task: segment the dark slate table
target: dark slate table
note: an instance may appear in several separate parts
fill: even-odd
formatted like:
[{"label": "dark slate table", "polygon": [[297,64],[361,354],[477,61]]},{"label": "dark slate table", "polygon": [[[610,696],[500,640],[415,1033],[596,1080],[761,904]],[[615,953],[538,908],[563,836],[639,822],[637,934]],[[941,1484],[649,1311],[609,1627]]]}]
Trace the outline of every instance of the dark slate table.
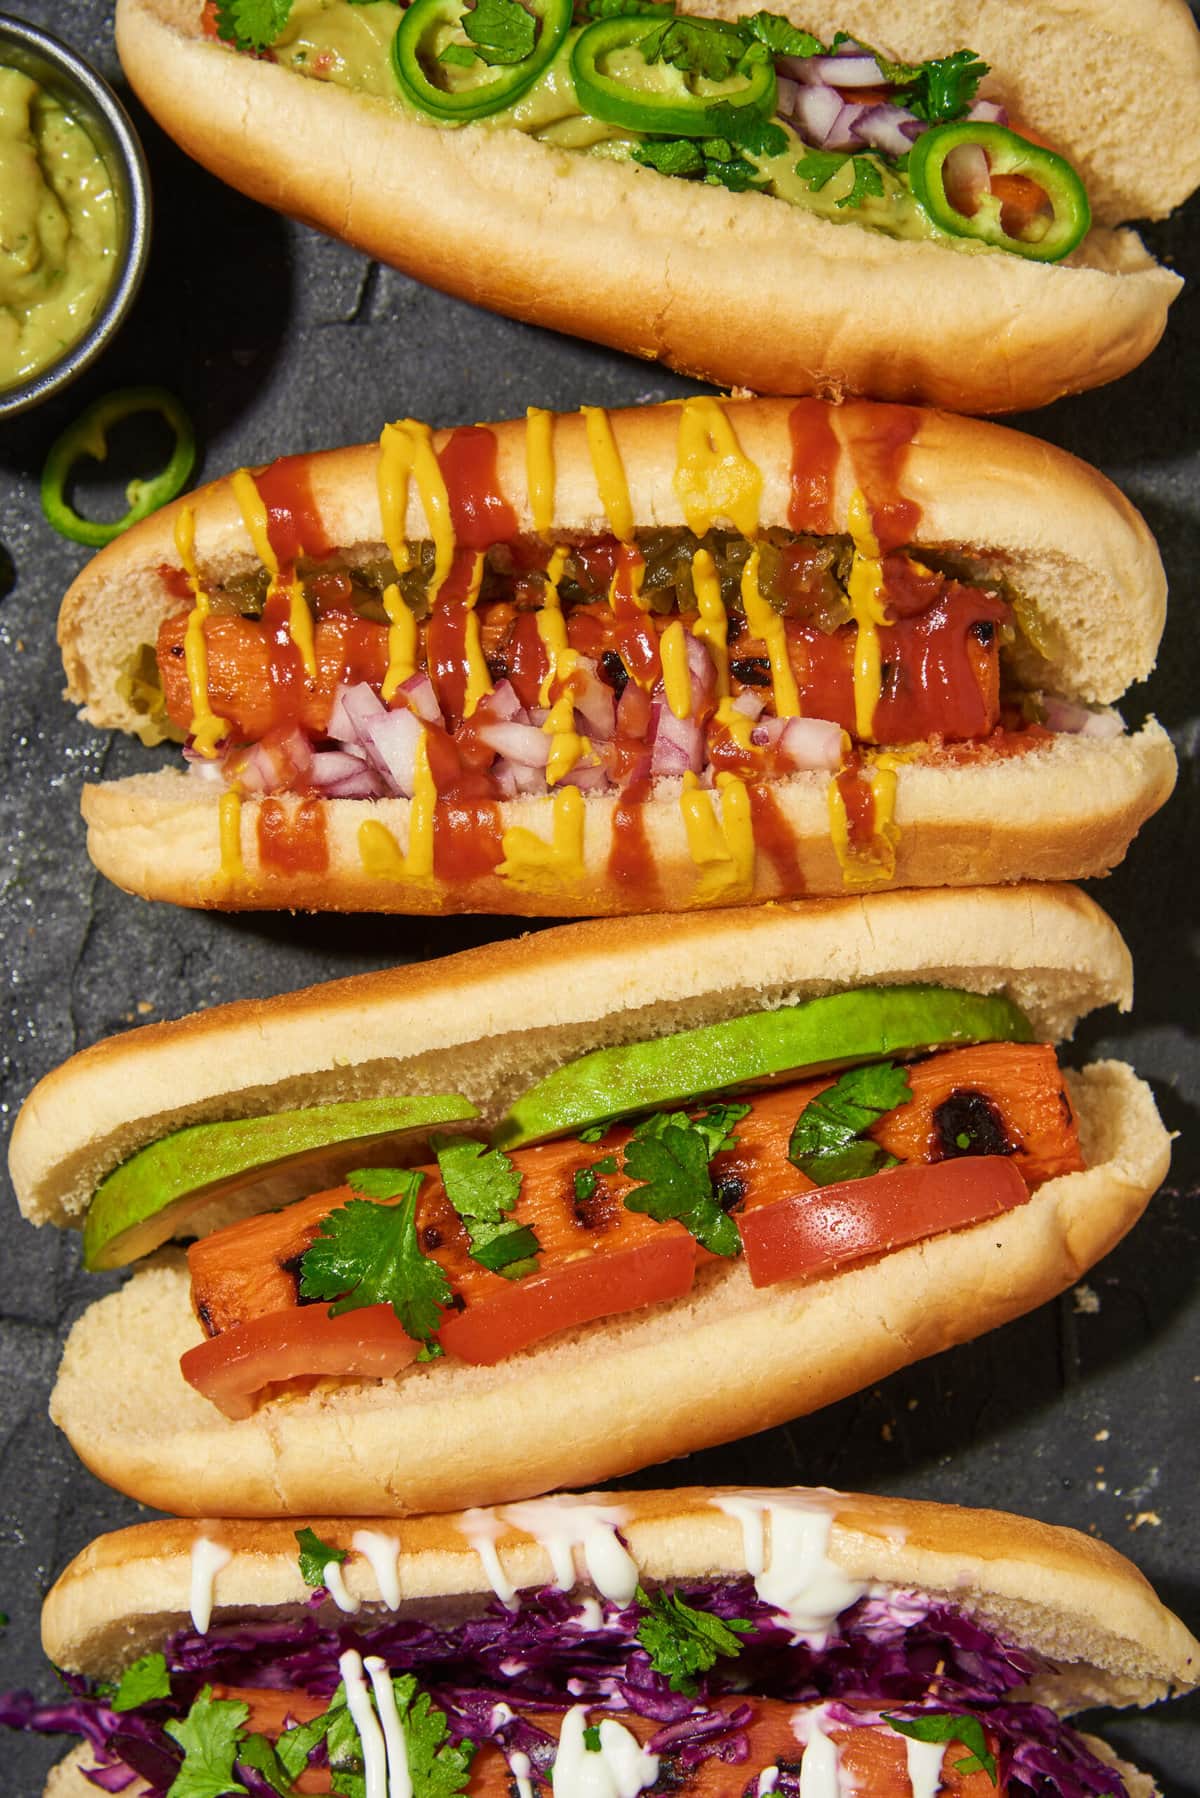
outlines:
[{"label": "dark slate table", "polygon": [[[695,389],[664,370],[475,311],[250,204],[187,162],[133,104],[153,169],[157,215],[151,268],[134,316],[101,364],[59,403],[0,427],[0,936],[5,972],[1,1110],[5,1126],[36,1079],[76,1049],[136,1023],[399,961],[436,955],[523,928],[489,919],[435,921],[206,915],[150,906],[107,885],[87,863],[77,805],[81,782],[146,768],[146,751],[78,724],[64,703],[53,629],[58,601],[86,553],[55,535],[40,517],[36,482],[48,445],[91,397],[146,381],[173,387],[198,423],[206,477],[278,454],[373,438],[387,419],[411,413],[445,425],[548,407],[657,401]],[[1161,544],[1174,596],[1158,673],[1125,707],[1131,718],[1152,707],[1171,730],[1181,757],[1180,789],[1099,894],[1131,940],[1140,979],[1133,1017],[1103,1016],[1080,1032],[1080,1051],[1123,1054],[1152,1082],[1169,1127],[1181,1133],[1169,1182],[1136,1232],[1074,1293],[993,1335],[917,1367],[816,1417],[642,1476],[642,1480],[805,1481],[1007,1507],[1096,1533],[1135,1557],[1172,1605],[1200,1625],[1200,1587],[1193,1556],[1200,1532],[1195,1190],[1200,1184],[1197,936],[1193,908],[1200,661],[1191,589],[1200,552],[1200,412],[1186,354],[1196,335],[1200,284],[1174,306],[1167,339],[1149,363],[1120,384],[1020,422],[1102,466],[1144,511]],[[11,1620],[0,1636],[0,1688],[31,1682],[47,1697],[55,1685],[38,1649],[38,1604],[49,1582],[93,1535],[143,1514],[82,1471],[46,1417],[47,1396],[66,1330],[105,1282],[80,1273],[77,1237],[28,1228],[5,1193],[0,1277],[0,1606]],[[1109,1726],[1109,1738],[1158,1775],[1170,1798],[1200,1793],[1200,1701]],[[120,86],[107,0],[26,0],[16,11],[66,36]],[[1200,202],[1148,234],[1158,255],[1200,283]],[[3,1744],[9,1798],[35,1798],[54,1752],[49,1742],[20,1737]]]}]

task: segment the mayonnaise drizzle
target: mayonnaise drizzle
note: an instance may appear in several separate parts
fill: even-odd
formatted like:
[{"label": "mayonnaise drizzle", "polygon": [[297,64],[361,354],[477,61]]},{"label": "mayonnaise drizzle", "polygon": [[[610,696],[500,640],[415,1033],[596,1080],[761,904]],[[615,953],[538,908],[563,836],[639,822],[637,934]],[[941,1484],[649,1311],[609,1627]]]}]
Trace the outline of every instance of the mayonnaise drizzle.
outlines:
[{"label": "mayonnaise drizzle", "polygon": [[920,1741],[906,1736],[907,1769],[913,1798],[936,1798],[942,1787],[942,1773],[946,1743]]},{"label": "mayonnaise drizzle", "polygon": [[553,1772],[554,1798],[634,1798],[658,1779],[659,1757],[643,1749],[631,1732],[609,1717],[599,1723],[599,1751],[587,1748],[584,1741],[588,1707],[577,1704],[564,1715]]},{"label": "mayonnaise drizzle", "polygon": [[504,1525],[495,1512],[487,1509],[473,1508],[463,1513],[459,1521],[459,1528],[479,1557],[493,1591],[507,1608],[514,1609],[516,1588],[505,1573],[496,1548],[496,1541],[504,1531]]},{"label": "mayonnaise drizzle", "polygon": [[840,1774],[840,1757],[836,1746],[821,1728],[822,1713],[819,1709],[794,1720],[794,1731],[804,1748],[799,1781],[799,1798],[840,1798],[845,1789]]},{"label": "mayonnaise drizzle", "polygon": [[228,1548],[205,1537],[197,1539],[192,1545],[191,1562],[190,1610],[194,1627],[199,1635],[207,1634],[214,1606],[216,1576],[232,1560],[232,1553]]},{"label": "mayonnaise drizzle", "polygon": [[351,1537],[351,1547],[367,1560],[372,1570],[383,1602],[391,1610],[399,1609],[401,1601],[401,1590],[399,1574],[399,1546],[394,1538],[383,1534],[366,1530],[359,1530]]},{"label": "mayonnaise drizzle", "polygon": [[509,1767],[517,1786],[518,1798],[533,1798],[533,1787],[530,1775],[532,1770],[530,1759],[525,1753],[516,1750],[509,1758]]},{"label": "mayonnaise drizzle", "polygon": [[324,1585],[340,1611],[346,1614],[356,1614],[360,1608],[360,1601],[350,1593],[346,1585],[341,1564],[336,1561],[331,1561],[324,1566],[322,1576]]},{"label": "mayonnaise drizzle", "polygon": [[759,1775],[756,1786],[757,1798],[765,1798],[775,1790],[778,1782],[780,1769],[777,1765],[770,1765],[762,1770]]},{"label": "mayonnaise drizzle", "polygon": [[362,1746],[364,1763],[365,1798],[390,1798],[388,1787],[387,1753],[384,1736],[374,1710],[364,1676],[362,1659],[356,1650],[344,1651],[339,1660],[339,1670],[345,1686],[348,1707]]},{"label": "mayonnaise drizzle", "polygon": [[[831,1503],[838,1495],[818,1488],[807,1492],[750,1492],[714,1498],[715,1507],[738,1519],[742,1525],[745,1560],[759,1596],[786,1617],[796,1638],[814,1649],[822,1648],[837,1617],[868,1592],[868,1584],[850,1580],[827,1556],[833,1521]],[[770,1563],[766,1559],[765,1520],[770,1519]]]},{"label": "mayonnaise drizzle", "polygon": [[558,1589],[572,1590],[578,1578],[574,1549],[581,1548],[585,1568],[598,1593],[616,1603],[626,1605],[632,1600],[640,1577],[635,1560],[618,1538],[617,1531],[628,1515],[621,1507],[594,1504],[585,1499],[566,1497],[508,1505],[499,1514],[518,1528],[533,1536],[549,1555]]},{"label": "mayonnaise drizzle", "polygon": [[397,1709],[393,1684],[386,1662],[379,1657],[368,1657],[363,1664],[372,1686],[385,1743],[387,1763],[387,1798],[412,1798],[413,1788],[405,1732]]}]

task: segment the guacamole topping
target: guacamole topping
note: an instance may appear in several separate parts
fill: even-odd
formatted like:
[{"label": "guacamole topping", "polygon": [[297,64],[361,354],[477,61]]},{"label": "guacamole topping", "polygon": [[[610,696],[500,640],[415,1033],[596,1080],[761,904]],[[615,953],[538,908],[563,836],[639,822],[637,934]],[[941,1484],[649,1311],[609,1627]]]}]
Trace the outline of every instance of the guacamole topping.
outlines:
[{"label": "guacamole topping", "polygon": [[29,76],[13,68],[0,68],[0,388],[15,386],[47,368],[86,333],[116,274],[119,225],[117,201],[106,165],[84,127]]}]

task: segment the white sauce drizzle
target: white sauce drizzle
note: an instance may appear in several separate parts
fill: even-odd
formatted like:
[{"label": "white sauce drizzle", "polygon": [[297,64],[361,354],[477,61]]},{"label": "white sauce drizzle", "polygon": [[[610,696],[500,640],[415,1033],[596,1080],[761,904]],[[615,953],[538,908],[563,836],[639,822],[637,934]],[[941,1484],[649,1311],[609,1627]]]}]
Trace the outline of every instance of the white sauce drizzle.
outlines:
[{"label": "white sauce drizzle", "polygon": [[356,1650],[344,1651],[339,1660],[339,1670],[345,1685],[348,1707],[363,1748],[365,1782],[365,1798],[389,1798],[385,1739],[375,1713],[363,1674],[363,1663]]},{"label": "white sauce drizzle", "polygon": [[619,1526],[627,1520],[628,1512],[621,1507],[601,1505],[570,1496],[504,1506],[501,1516],[535,1538],[549,1555],[558,1589],[571,1591],[578,1577],[574,1554],[577,1547],[582,1551],[584,1565],[593,1584],[603,1596],[623,1606],[631,1602],[640,1578],[636,1562],[617,1536]]},{"label": "white sauce drizzle", "polygon": [[595,1633],[603,1631],[605,1627],[605,1621],[603,1609],[598,1600],[590,1597],[581,1601],[579,1616],[577,1620],[580,1629],[589,1633]]},{"label": "white sauce drizzle", "polygon": [[588,1707],[578,1704],[564,1715],[553,1772],[554,1798],[634,1798],[658,1779],[659,1757],[643,1749],[631,1732],[609,1717],[599,1723],[599,1751],[587,1749],[584,1740]]},{"label": "white sauce drizzle", "polygon": [[758,1777],[756,1789],[757,1798],[767,1798],[768,1794],[774,1792],[778,1783],[780,1768],[776,1765],[770,1765],[762,1770]]},{"label": "white sauce drizzle", "polygon": [[207,1538],[200,1538],[193,1543],[191,1557],[190,1611],[194,1627],[198,1634],[205,1635],[209,1627],[215,1600],[215,1585],[217,1574],[233,1559],[230,1549]]},{"label": "white sauce drizzle", "polygon": [[[871,1589],[866,1583],[852,1581],[827,1557],[833,1520],[830,1502],[839,1495],[815,1488],[810,1492],[754,1492],[713,1499],[715,1507],[738,1519],[742,1525],[745,1561],[760,1598],[787,1618],[796,1640],[821,1650],[837,1617]],[[766,1564],[765,1520],[770,1519],[770,1564]]]},{"label": "white sauce drizzle", "polygon": [[392,1681],[386,1662],[381,1657],[368,1657],[363,1664],[374,1692],[385,1743],[387,1760],[388,1798],[412,1798],[413,1790],[405,1732],[397,1709]]},{"label": "white sauce drizzle", "polygon": [[920,1741],[906,1736],[907,1771],[914,1798],[936,1798],[943,1786],[942,1774],[946,1743]]},{"label": "white sauce drizzle", "polygon": [[851,1789],[843,1779],[837,1746],[824,1732],[822,1725],[827,1718],[827,1707],[820,1706],[795,1714],[792,1720],[793,1732],[803,1748],[799,1786],[799,1798],[840,1798]]},{"label": "white sauce drizzle", "polygon": [[496,1541],[503,1532],[503,1524],[493,1510],[474,1508],[464,1512],[459,1520],[459,1528],[479,1557],[485,1573],[495,1594],[508,1609],[516,1609],[515,1600],[516,1588],[505,1573],[496,1548]]},{"label": "white sauce drizzle", "polygon": [[517,1786],[518,1798],[533,1798],[534,1788],[530,1777],[532,1769],[529,1757],[524,1752],[516,1751],[509,1758],[510,1769]]},{"label": "white sauce drizzle", "polygon": [[340,1611],[347,1614],[356,1614],[360,1608],[360,1601],[350,1593],[346,1585],[341,1564],[336,1561],[331,1561],[324,1566],[322,1576],[324,1585]]},{"label": "white sauce drizzle", "polygon": [[399,1609],[401,1601],[401,1590],[399,1574],[399,1546],[395,1538],[379,1533],[360,1529],[353,1534],[351,1541],[352,1548],[366,1558],[372,1570],[383,1602],[391,1610]]}]

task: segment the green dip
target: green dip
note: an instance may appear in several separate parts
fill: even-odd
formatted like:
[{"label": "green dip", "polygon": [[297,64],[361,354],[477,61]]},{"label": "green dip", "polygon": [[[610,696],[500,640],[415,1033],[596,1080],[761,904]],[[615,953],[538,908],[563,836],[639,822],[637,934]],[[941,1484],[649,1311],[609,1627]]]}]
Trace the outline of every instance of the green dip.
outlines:
[{"label": "green dip", "polygon": [[48,367],[87,332],[115,277],[120,234],[118,206],[107,167],[84,127],[30,77],[15,69],[0,67],[0,388],[15,386]]}]

